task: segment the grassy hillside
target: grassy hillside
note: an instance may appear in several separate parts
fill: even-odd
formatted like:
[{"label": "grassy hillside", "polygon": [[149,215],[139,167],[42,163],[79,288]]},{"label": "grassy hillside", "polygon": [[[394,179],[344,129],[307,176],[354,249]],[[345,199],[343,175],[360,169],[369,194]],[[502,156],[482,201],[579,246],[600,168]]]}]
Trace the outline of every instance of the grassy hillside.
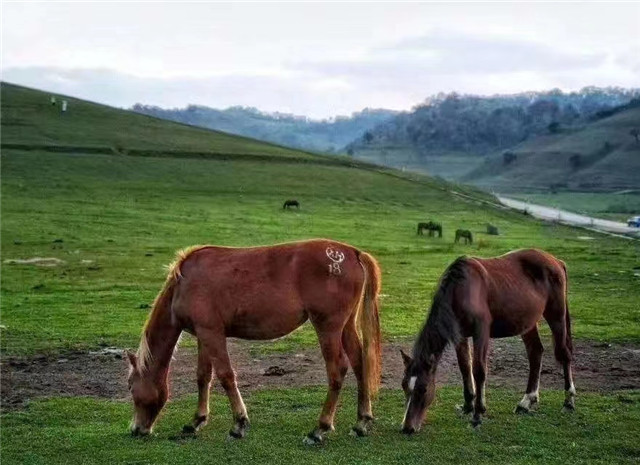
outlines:
[{"label": "grassy hillside", "polygon": [[562,190],[596,191],[639,188],[640,184],[640,146],[630,134],[631,129],[640,128],[640,108],[632,108],[587,125],[579,130],[541,136],[527,141],[509,150],[516,157],[511,163],[505,163],[504,153],[499,153],[492,156],[481,166],[463,178],[477,185],[501,191],[521,191],[525,189],[546,191],[552,187]]},{"label": "grassy hillside", "polygon": [[[575,339],[639,343],[640,243],[542,223],[517,213],[493,209],[471,190],[466,190],[425,177],[353,167],[343,164],[299,163],[298,152],[166,122],[73,100],[70,109],[86,107],[92,125],[78,117],[79,134],[66,127],[62,116],[48,113],[47,95],[7,86],[3,88],[3,145],[6,134],[23,145],[2,149],[1,300],[2,358],[62,355],[69,350],[87,351],[106,346],[135,347],[150,304],[164,281],[165,269],[176,249],[199,243],[245,246],[319,237],[344,240],[375,254],[383,269],[381,320],[384,339],[410,341],[419,329],[441,273],[452,260],[463,254],[490,256],[521,247],[543,247],[567,262],[570,279],[570,301]],[[300,440],[314,422],[326,390],[322,388],[255,391],[246,397],[253,424],[249,437],[241,442],[223,443],[230,420],[225,400],[215,394],[211,424],[197,440],[171,440],[192,413],[194,398],[172,399],[158,426],[158,436],[139,442],[125,433],[132,407],[120,399],[55,398],[31,402],[25,409],[3,413],[1,434],[3,463],[142,463],[192,463],[204,460],[270,463],[319,462],[411,463],[420,460],[442,463],[477,463],[488,458],[495,463],[550,461],[634,462],[640,454],[636,438],[640,402],[636,393],[612,394],[580,393],[576,415],[559,415],[562,392],[544,389],[541,410],[533,416],[514,416],[511,410],[523,392],[491,387],[488,393],[491,416],[481,430],[475,432],[453,414],[453,404],[461,398],[460,388],[442,388],[425,431],[408,440],[397,432],[404,405],[400,390],[384,390],[376,407],[377,424],[373,437],[357,440],[345,434],[355,412],[354,391],[346,389],[337,421],[338,430],[324,447],[304,449]],[[126,156],[132,152],[84,153],[82,149],[54,152],[33,147],[39,144],[109,145],[120,132],[126,132],[128,146],[151,151],[147,157]],[[203,147],[203,139],[225,140],[238,151],[225,159],[166,156],[165,147]],[[290,351],[318,344],[308,324],[282,340],[247,345],[249,351]],[[431,219],[443,222],[443,239],[416,236],[415,223]],[[460,226],[474,231],[474,245],[453,244],[454,230]],[[60,259],[56,266],[22,265],[11,260],[38,257]],[[282,201],[293,196],[301,202],[300,211],[282,211]],[[499,226],[501,236],[484,235],[487,222]],[[267,146],[273,151],[263,159],[242,156],[252,150],[261,155]],[[12,102],[11,118],[5,119],[4,99]],[[193,344],[193,338],[185,338],[183,345]],[[2,381],[7,380],[4,362]]]},{"label": "grassy hillside", "polygon": [[[218,155],[254,155],[305,158],[313,156],[306,153],[250,139],[175,123],[65,96],[57,95],[57,105],[51,106],[49,93],[10,84],[1,83],[2,118],[2,144],[29,149],[58,147],[60,151],[94,152],[124,154],[131,152],[137,154],[158,155],[164,152],[187,155],[191,153]],[[68,100],[68,109],[66,113],[61,112],[62,99]]]}]

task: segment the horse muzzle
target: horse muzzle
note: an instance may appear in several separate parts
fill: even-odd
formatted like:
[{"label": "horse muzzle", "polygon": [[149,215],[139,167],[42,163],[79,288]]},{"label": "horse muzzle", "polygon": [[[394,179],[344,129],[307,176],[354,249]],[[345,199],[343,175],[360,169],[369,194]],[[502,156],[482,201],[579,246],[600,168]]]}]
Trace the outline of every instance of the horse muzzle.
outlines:
[{"label": "horse muzzle", "polygon": [[415,427],[406,425],[403,425],[401,432],[406,435],[409,436],[410,436],[416,432],[418,431]]}]

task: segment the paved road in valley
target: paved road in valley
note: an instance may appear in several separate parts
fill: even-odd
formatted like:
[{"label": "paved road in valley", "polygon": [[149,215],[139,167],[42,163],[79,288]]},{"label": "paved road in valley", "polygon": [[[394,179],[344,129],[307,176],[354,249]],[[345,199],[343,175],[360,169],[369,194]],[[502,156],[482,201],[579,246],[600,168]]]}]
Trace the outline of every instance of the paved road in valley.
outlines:
[{"label": "paved road in valley", "polygon": [[557,221],[575,226],[578,226],[605,231],[611,233],[628,235],[640,238],[640,228],[629,227],[625,223],[590,217],[555,208],[529,203],[500,196],[496,196],[499,201],[505,206],[522,211],[526,209],[531,215],[537,218],[549,221]]}]

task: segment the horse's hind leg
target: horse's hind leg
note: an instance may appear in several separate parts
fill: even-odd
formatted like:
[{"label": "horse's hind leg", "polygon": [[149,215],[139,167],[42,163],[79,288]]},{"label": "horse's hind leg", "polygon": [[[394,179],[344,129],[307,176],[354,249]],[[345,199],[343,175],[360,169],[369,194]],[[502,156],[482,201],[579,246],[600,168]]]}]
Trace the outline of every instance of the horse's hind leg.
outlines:
[{"label": "horse's hind leg", "polygon": [[572,350],[568,343],[568,329],[566,325],[566,320],[565,311],[559,312],[546,311],[545,316],[552,333],[554,344],[554,354],[557,361],[563,365],[565,393],[564,409],[570,411],[575,410],[575,400],[576,392],[573,380],[572,371]]},{"label": "horse's hind leg", "polygon": [[197,331],[198,338],[202,341],[205,351],[212,363],[216,376],[220,381],[228,397],[233,415],[234,419],[234,427],[230,430],[229,437],[237,439],[243,438],[249,425],[249,420],[245,405],[238,389],[234,370],[233,370],[227,349],[226,338],[223,332],[206,329]]},{"label": "horse's hind leg", "polygon": [[203,347],[202,343],[198,339],[198,360],[197,373],[198,395],[198,406],[191,425],[185,425],[183,429],[183,433],[194,433],[207,424],[209,413],[209,394],[212,377],[213,367],[209,355]]},{"label": "horse's hind leg", "polygon": [[368,430],[373,421],[370,395],[367,384],[364,378],[362,345],[358,336],[355,324],[355,319],[350,319],[342,333],[342,341],[343,347],[348,357],[357,380],[358,392],[358,404],[357,423],[352,430],[357,436],[364,436],[368,434]]},{"label": "horse's hind leg", "polygon": [[526,392],[523,398],[518,404],[514,413],[527,413],[539,400],[539,384],[542,356],[544,350],[540,339],[537,326],[535,326],[529,331],[521,336],[526,348],[530,366],[529,377]]},{"label": "horse's hind leg", "polygon": [[310,444],[316,444],[322,442],[326,433],[334,430],[333,422],[339,396],[349,363],[345,352],[342,346],[342,327],[327,331],[321,331],[317,329],[319,339],[322,353],[325,360],[329,387],[327,396],[317,426],[313,431],[309,433],[305,439],[305,443]]},{"label": "horse's hind leg", "polygon": [[461,342],[456,347],[456,353],[459,367],[462,376],[464,389],[464,404],[460,409],[462,413],[467,414],[473,412],[473,403],[475,396],[475,386],[472,374],[472,366],[470,348],[468,341],[468,338],[463,338]]}]

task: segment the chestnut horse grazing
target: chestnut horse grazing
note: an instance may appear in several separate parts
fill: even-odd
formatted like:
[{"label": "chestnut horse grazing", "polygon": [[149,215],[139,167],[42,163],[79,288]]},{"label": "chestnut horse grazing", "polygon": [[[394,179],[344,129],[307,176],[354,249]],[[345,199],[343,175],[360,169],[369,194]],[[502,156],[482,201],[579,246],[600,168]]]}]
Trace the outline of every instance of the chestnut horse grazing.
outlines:
[{"label": "chestnut horse grazing", "polygon": [[226,337],[259,340],[274,339],[288,334],[309,320],[316,330],[327,369],[329,389],[317,426],[306,438],[306,442],[315,443],[322,441],[326,432],[333,430],[333,422],[340,390],[350,362],[358,381],[358,421],[353,430],[357,435],[366,435],[373,419],[370,399],[379,387],[381,358],[378,307],[380,273],[376,260],[370,255],[346,244],[320,239],[265,247],[239,248],[200,246],[180,252],[171,267],[163,289],[157,297],[144,328],[137,354],[128,353],[130,363],[129,386],[134,402],[134,418],[131,429],[133,435],[149,434],[168,397],[168,377],[170,361],[181,332],[186,331],[196,336],[198,341],[198,405],[192,425],[185,426],[184,433],[195,432],[207,423],[209,412],[209,391],[213,370],[229,397],[235,423],[230,433],[231,438],[244,438],[249,421],[227,350]]},{"label": "chestnut horse grazing", "polygon": [[[500,338],[520,335],[525,343],[530,365],[529,378],[525,395],[516,408],[516,412],[527,412],[538,400],[539,381],[543,348],[536,323],[544,316],[553,334],[556,359],[563,365],[566,396],[564,405],[567,410],[574,410],[575,389],[571,372],[572,344],[570,320],[567,299],[567,277],[564,263],[544,251],[529,249],[512,252],[499,257],[486,259],[462,257],[452,263],[442,277],[427,320],[414,345],[412,357],[402,353],[405,365],[405,374],[402,384],[407,400],[406,411],[403,423],[403,433],[410,434],[419,430],[425,418],[427,409],[434,399],[436,370],[444,350],[451,341],[455,346],[464,386],[464,414],[473,412],[472,425],[479,425],[485,412],[485,386],[490,338]],[[474,347],[472,363],[468,337],[473,337]]]}]

